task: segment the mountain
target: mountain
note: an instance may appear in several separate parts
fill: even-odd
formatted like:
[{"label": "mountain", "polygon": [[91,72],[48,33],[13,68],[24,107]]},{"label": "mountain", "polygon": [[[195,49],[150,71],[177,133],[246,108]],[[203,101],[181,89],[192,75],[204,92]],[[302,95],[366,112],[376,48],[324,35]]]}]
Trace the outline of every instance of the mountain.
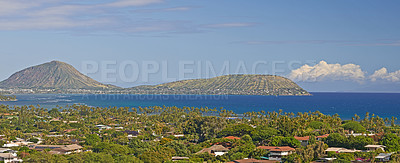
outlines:
[{"label": "mountain", "polygon": [[0,88],[36,88],[63,89],[106,89],[119,88],[112,85],[106,85],[98,82],[89,77],[84,75],[78,71],[72,66],[66,63],[58,61],[53,61],[47,63],[27,68],[11,75],[9,78],[1,82],[0,83]]},{"label": "mountain", "polygon": [[286,78],[278,76],[268,75],[226,75],[207,79],[201,79],[185,80],[162,84],[158,85],[148,86],[139,86],[131,88],[130,87],[131,93],[142,94],[203,94],[216,95],[220,94],[241,95],[310,95],[307,91],[298,86],[297,84],[290,80]]},{"label": "mountain", "polygon": [[8,89],[13,93],[25,93],[24,88],[32,89],[33,93],[90,93],[99,94],[97,93],[117,94],[121,93],[128,94],[182,94],[225,95],[310,95],[308,92],[289,79],[283,77],[270,75],[228,75],[205,79],[182,80],[158,85],[147,85],[124,89],[111,85],[106,85],[96,81],[89,77],[84,75],[78,71],[72,66],[66,63],[58,61],[54,61],[27,68],[11,75],[8,79],[0,82],[0,88],[17,88],[15,89]]}]

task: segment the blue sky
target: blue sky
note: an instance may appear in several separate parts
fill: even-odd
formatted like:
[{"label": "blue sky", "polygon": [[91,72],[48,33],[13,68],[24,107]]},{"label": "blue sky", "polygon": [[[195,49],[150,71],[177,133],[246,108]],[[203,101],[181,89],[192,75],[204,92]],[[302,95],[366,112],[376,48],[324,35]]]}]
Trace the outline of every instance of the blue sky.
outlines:
[{"label": "blue sky", "polygon": [[[88,1],[44,0],[31,1],[25,0],[2,0],[0,4],[0,54],[2,58],[0,68],[0,80],[5,79],[15,72],[24,68],[53,60],[60,60],[71,64],[83,72],[83,61],[95,61],[100,65],[105,61],[116,61],[115,70],[122,61],[133,61],[141,64],[145,61],[168,62],[168,76],[180,79],[178,63],[187,61],[199,62],[203,70],[205,62],[210,61],[217,70],[221,69],[224,62],[229,61],[231,73],[235,73],[242,61],[248,68],[258,62],[268,63],[259,66],[255,73],[270,74],[274,72],[274,63],[283,63],[277,66],[284,70],[275,74],[292,77],[302,86],[311,91],[375,91],[384,84],[388,89],[376,91],[390,91],[399,87],[400,67],[399,62],[400,38],[400,22],[398,18],[400,11],[400,1],[393,0],[381,1],[362,0],[355,1],[341,0],[329,1],[305,0],[301,1],[243,0],[222,0],[216,1],[200,0],[92,0]],[[140,80],[133,82],[125,82],[119,79],[113,82],[103,81],[125,87],[143,84],[154,84],[168,82],[161,78],[161,71],[149,76],[150,80]],[[308,71],[301,69],[294,71],[304,76],[313,73],[314,80],[298,79],[299,75],[291,71],[306,64],[310,65],[312,70]],[[188,74],[183,78],[195,78],[208,77],[196,75],[198,65],[187,65],[195,70],[193,74]],[[87,74],[100,82],[103,78],[101,72]],[[325,61],[329,65],[324,67],[321,61]],[[383,68],[387,71],[374,72]],[[288,63],[296,63],[291,65],[292,69],[289,68]],[[133,71],[128,68],[126,73]],[[340,64],[336,68],[333,64]]]}]

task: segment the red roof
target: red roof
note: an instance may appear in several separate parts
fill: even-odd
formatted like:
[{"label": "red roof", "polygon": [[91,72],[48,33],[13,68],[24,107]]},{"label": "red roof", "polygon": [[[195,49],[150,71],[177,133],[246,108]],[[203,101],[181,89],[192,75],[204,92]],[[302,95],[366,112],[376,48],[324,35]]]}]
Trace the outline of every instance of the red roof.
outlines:
[{"label": "red roof", "polygon": [[302,137],[294,136],[294,138],[300,141],[309,140],[309,136]]},{"label": "red roof", "polygon": [[[303,141],[311,139],[310,138],[310,136],[306,136],[302,137],[294,136],[294,138],[300,141]],[[329,136],[329,134],[324,134],[326,135],[316,136],[316,138],[325,138]]]},{"label": "red roof", "polygon": [[328,134],[323,134],[325,135],[318,136],[315,138],[326,138],[330,135]]},{"label": "red roof", "polygon": [[237,140],[241,139],[241,138],[233,136],[229,136],[227,137],[223,137],[226,139],[230,139],[234,140],[237,139]]},{"label": "red roof", "polygon": [[63,131],[69,133],[70,132],[78,130],[76,129],[67,129]]},{"label": "red roof", "polygon": [[295,149],[288,146],[277,147],[275,146],[260,146],[256,148],[265,149],[271,151],[281,152],[286,151],[295,151]]},{"label": "red roof", "polygon": [[227,163],[275,163],[280,161],[265,160],[258,160],[251,158],[249,159],[235,160]]}]

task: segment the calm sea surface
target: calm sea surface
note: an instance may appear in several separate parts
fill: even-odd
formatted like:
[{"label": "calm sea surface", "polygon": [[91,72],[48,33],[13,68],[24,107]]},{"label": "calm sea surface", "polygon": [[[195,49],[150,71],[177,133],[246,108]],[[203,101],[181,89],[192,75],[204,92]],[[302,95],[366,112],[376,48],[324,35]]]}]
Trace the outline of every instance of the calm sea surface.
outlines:
[{"label": "calm sea surface", "polygon": [[355,113],[363,117],[367,111],[383,117],[389,117],[394,116],[400,118],[400,93],[312,93],[312,96],[255,96],[227,95],[216,96],[212,95],[64,95],[56,94],[34,95],[17,95],[18,101],[14,102],[0,102],[2,104],[13,106],[30,105],[41,105],[42,107],[51,108],[55,107],[56,105],[63,106],[75,104],[82,104],[90,106],[108,107],[109,106],[125,107],[167,106],[171,106],[184,107],[182,106],[196,107],[223,108],[228,110],[232,110],[237,113],[242,113],[250,111],[277,111],[281,109],[285,112],[298,112],[319,111],[325,114],[331,115],[338,113],[342,119],[350,119]]}]

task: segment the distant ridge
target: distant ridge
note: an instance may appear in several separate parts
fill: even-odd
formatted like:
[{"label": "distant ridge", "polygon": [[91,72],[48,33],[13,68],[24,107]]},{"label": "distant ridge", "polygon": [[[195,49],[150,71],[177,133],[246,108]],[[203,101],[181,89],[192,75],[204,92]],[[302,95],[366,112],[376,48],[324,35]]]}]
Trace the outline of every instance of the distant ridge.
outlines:
[{"label": "distant ridge", "polygon": [[308,92],[289,79],[283,77],[271,75],[241,75],[228,75],[216,77],[208,79],[202,79],[184,80],[162,84],[151,86],[139,86],[131,88],[130,92],[142,94],[147,92],[147,94],[202,94],[217,95],[221,94],[240,95],[310,95]]},{"label": "distant ridge", "polygon": [[106,85],[96,81],[89,77],[84,75],[77,70],[72,66],[66,63],[58,61],[52,61],[46,63],[24,69],[11,75],[9,78],[1,82],[0,83],[0,88],[34,88],[43,89],[47,88],[54,89],[106,89],[119,88],[112,85]]},{"label": "distant ridge", "polygon": [[8,78],[0,83],[0,88],[7,89],[1,91],[7,91],[13,93],[44,93],[89,94],[87,93],[96,94],[182,94],[221,95],[288,95],[286,96],[310,95],[308,92],[289,79],[283,77],[271,75],[251,75],[245,74],[227,75],[206,79],[197,79],[177,81],[163,84],[139,86],[131,88],[121,88],[116,86],[103,84],[81,73],[72,66],[66,63],[58,61],[52,61],[46,63],[24,69],[15,73]]}]

